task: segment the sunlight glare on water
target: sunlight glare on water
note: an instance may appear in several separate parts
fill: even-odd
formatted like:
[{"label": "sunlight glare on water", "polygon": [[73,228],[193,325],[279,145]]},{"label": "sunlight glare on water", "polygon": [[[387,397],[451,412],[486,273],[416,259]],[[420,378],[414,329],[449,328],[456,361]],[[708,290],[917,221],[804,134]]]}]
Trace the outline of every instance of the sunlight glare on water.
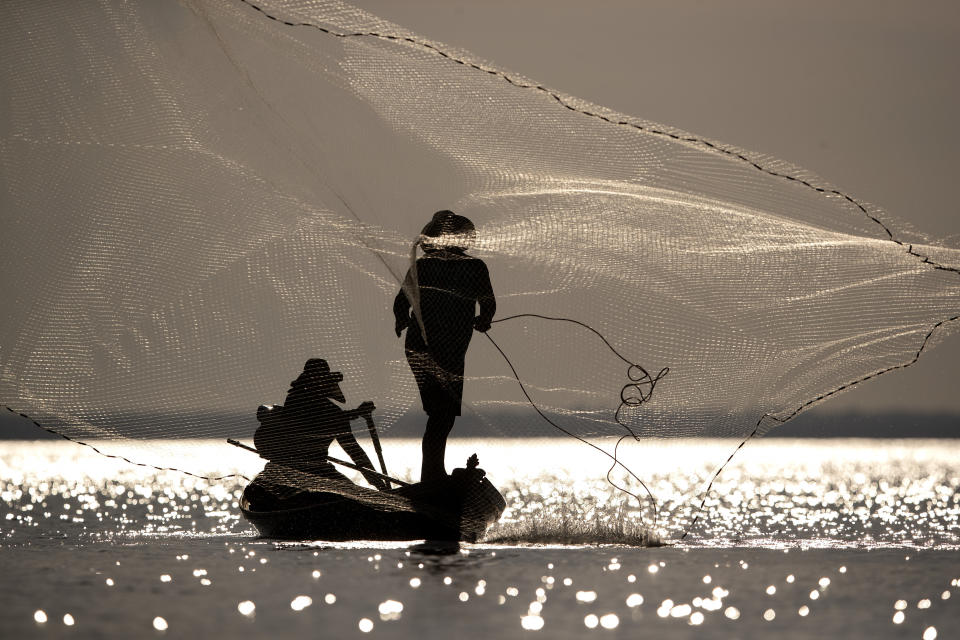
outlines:
[{"label": "sunlight glare on water", "polygon": [[[807,540],[816,545],[889,544],[954,545],[960,512],[955,492],[958,445],[908,446],[857,442],[855,448],[843,441],[766,441],[751,444],[719,477],[705,503],[705,511],[686,539],[711,545],[734,539]],[[678,537],[694,520],[704,484],[733,445],[724,441],[622,446],[620,459],[645,479],[657,501],[659,512],[656,530],[649,500],[641,505],[606,482],[604,458],[581,445],[567,441],[542,440],[510,442],[452,440],[447,458],[457,460],[477,451],[482,466],[507,499],[507,510],[486,538],[493,542],[590,544],[600,542],[646,544]],[[102,458],[70,443],[39,442],[10,446],[0,462],[5,481],[0,485],[9,537],[43,526],[101,539],[121,535],[161,535],[179,532],[219,534],[248,530],[237,509],[243,481],[211,482],[173,472],[151,471]],[[220,474],[234,472],[254,475],[261,461],[253,455],[213,441],[182,442],[184,467]],[[400,477],[413,478],[419,454],[416,441],[387,441],[392,468]],[[529,468],[528,448],[537,447],[537,458],[551,461],[550,469]],[[216,469],[204,469],[211,459],[219,462]]]},{"label": "sunlight glare on water", "polygon": [[[671,629],[697,627],[697,632],[721,634],[735,625],[745,637],[803,625],[822,636],[852,619],[870,637],[949,637],[956,628],[958,530],[960,447],[951,441],[762,441],[747,449],[719,478],[698,524],[680,545],[650,548],[642,544],[675,541],[697,512],[690,492],[708,478],[717,459],[730,452],[731,442],[657,443],[644,449],[625,447],[621,458],[648,482],[661,508],[656,536],[648,530],[652,512],[611,487],[603,478],[606,467],[575,444],[549,440],[510,442],[452,440],[447,459],[462,460],[476,451],[490,478],[506,496],[508,509],[483,542],[435,557],[408,543],[276,543],[259,539],[237,510],[243,481],[212,482],[173,472],[144,469],[105,459],[67,442],[8,443],[0,458],[0,552],[11,584],[25,584],[46,566],[66,577],[49,591],[10,591],[2,620],[17,636],[58,622],[87,634],[119,612],[127,636],[203,629],[197,610],[224,611],[213,634],[248,624],[268,635],[279,630],[301,636],[323,619],[334,635],[393,633],[412,627],[446,631],[442,620],[483,620],[490,633],[549,632],[552,637],[579,637],[573,629],[633,633],[645,628],[665,638]],[[215,461],[217,472],[256,473],[259,459],[216,442],[182,442],[185,464]],[[393,473],[410,479],[419,462],[419,442],[386,440],[383,444]],[[530,469],[530,459],[550,460],[550,469]]]}]

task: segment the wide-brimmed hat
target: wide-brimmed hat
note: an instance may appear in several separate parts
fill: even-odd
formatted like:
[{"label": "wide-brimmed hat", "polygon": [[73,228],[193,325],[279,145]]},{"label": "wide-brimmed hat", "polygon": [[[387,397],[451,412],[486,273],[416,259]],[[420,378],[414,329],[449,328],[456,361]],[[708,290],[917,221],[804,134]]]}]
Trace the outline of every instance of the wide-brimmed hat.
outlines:
[{"label": "wide-brimmed hat", "polygon": [[336,384],[343,380],[343,376],[341,372],[331,371],[329,365],[326,360],[319,358],[311,358],[306,361],[300,378],[307,380],[323,383]]},{"label": "wide-brimmed hat", "polygon": [[444,210],[434,213],[432,220],[421,230],[421,241],[424,245],[437,248],[449,248],[465,250],[471,247],[476,238],[476,232],[474,224],[467,218],[448,210]]},{"label": "wide-brimmed hat", "polygon": [[331,370],[326,360],[319,358],[312,358],[307,360],[301,373],[291,384],[291,392],[298,390],[307,390],[318,393],[324,397],[333,398],[341,402],[345,402],[344,394],[339,384],[343,379],[342,373]]}]

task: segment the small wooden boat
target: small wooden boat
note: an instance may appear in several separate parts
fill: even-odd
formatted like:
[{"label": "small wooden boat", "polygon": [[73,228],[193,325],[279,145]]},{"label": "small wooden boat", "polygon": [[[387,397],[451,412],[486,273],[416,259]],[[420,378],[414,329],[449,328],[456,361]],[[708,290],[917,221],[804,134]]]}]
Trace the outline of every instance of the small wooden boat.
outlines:
[{"label": "small wooden boat", "polygon": [[471,456],[467,468],[455,469],[451,475],[438,480],[408,485],[386,491],[378,491],[340,480],[320,481],[320,486],[307,491],[297,491],[293,497],[279,500],[256,479],[245,489],[240,507],[244,518],[253,524],[263,537],[290,540],[326,540],[330,541],[373,540],[384,541],[425,540],[475,542],[499,519],[506,506],[505,500],[476,465],[476,456]]}]

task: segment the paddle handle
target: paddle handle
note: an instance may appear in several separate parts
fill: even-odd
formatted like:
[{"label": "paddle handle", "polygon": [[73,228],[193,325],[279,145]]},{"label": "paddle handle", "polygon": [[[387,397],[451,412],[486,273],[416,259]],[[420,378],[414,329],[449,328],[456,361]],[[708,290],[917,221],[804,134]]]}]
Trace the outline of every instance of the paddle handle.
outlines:
[{"label": "paddle handle", "polygon": [[255,448],[242,443],[236,440],[228,438],[227,443],[232,445],[246,450],[255,453],[260,454]]},{"label": "paddle handle", "polygon": [[367,413],[363,416],[367,424],[368,428],[380,465],[383,475],[386,477],[388,473],[386,467],[381,445],[379,440],[378,433],[370,413]]},{"label": "paddle handle", "polygon": [[[384,480],[395,483],[400,486],[409,486],[411,484],[373,470],[364,468],[349,462],[328,456],[327,460],[332,463],[340,465],[364,473],[371,474]],[[228,438],[227,443],[254,453],[260,454],[256,449],[233,439]]]}]

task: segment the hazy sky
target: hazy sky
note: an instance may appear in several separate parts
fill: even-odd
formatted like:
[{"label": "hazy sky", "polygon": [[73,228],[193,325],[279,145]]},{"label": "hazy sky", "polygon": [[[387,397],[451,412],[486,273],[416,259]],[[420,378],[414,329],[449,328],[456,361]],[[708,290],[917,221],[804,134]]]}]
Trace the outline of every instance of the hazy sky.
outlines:
[{"label": "hazy sky", "polygon": [[[625,112],[787,160],[812,171],[861,200],[881,206],[893,217],[895,229],[911,227],[960,247],[960,208],[957,201],[957,151],[960,146],[960,87],[956,72],[960,56],[960,6],[953,2],[817,1],[798,4],[751,0],[708,2],[691,0],[574,2],[569,0],[367,0],[353,3],[430,38],[456,46],[565,92]],[[960,412],[960,335],[956,332],[910,369],[883,377],[827,403],[820,410],[920,410]]]},{"label": "hazy sky", "polygon": [[[856,0],[805,3],[801,6],[757,0],[714,2],[675,0],[633,2],[549,0],[364,0],[354,3],[427,37],[469,50],[503,68],[516,71],[556,89],[634,115],[786,160],[815,172],[859,200],[882,206],[889,212],[893,230],[913,227],[960,248],[960,217],[955,197],[956,148],[960,145],[960,87],[955,79],[960,52],[960,10],[948,2],[917,4]],[[891,373],[824,404],[821,410],[947,411],[960,415],[960,400],[956,380],[960,370],[960,330],[906,371]],[[289,378],[281,375],[277,387],[282,389]]]}]

